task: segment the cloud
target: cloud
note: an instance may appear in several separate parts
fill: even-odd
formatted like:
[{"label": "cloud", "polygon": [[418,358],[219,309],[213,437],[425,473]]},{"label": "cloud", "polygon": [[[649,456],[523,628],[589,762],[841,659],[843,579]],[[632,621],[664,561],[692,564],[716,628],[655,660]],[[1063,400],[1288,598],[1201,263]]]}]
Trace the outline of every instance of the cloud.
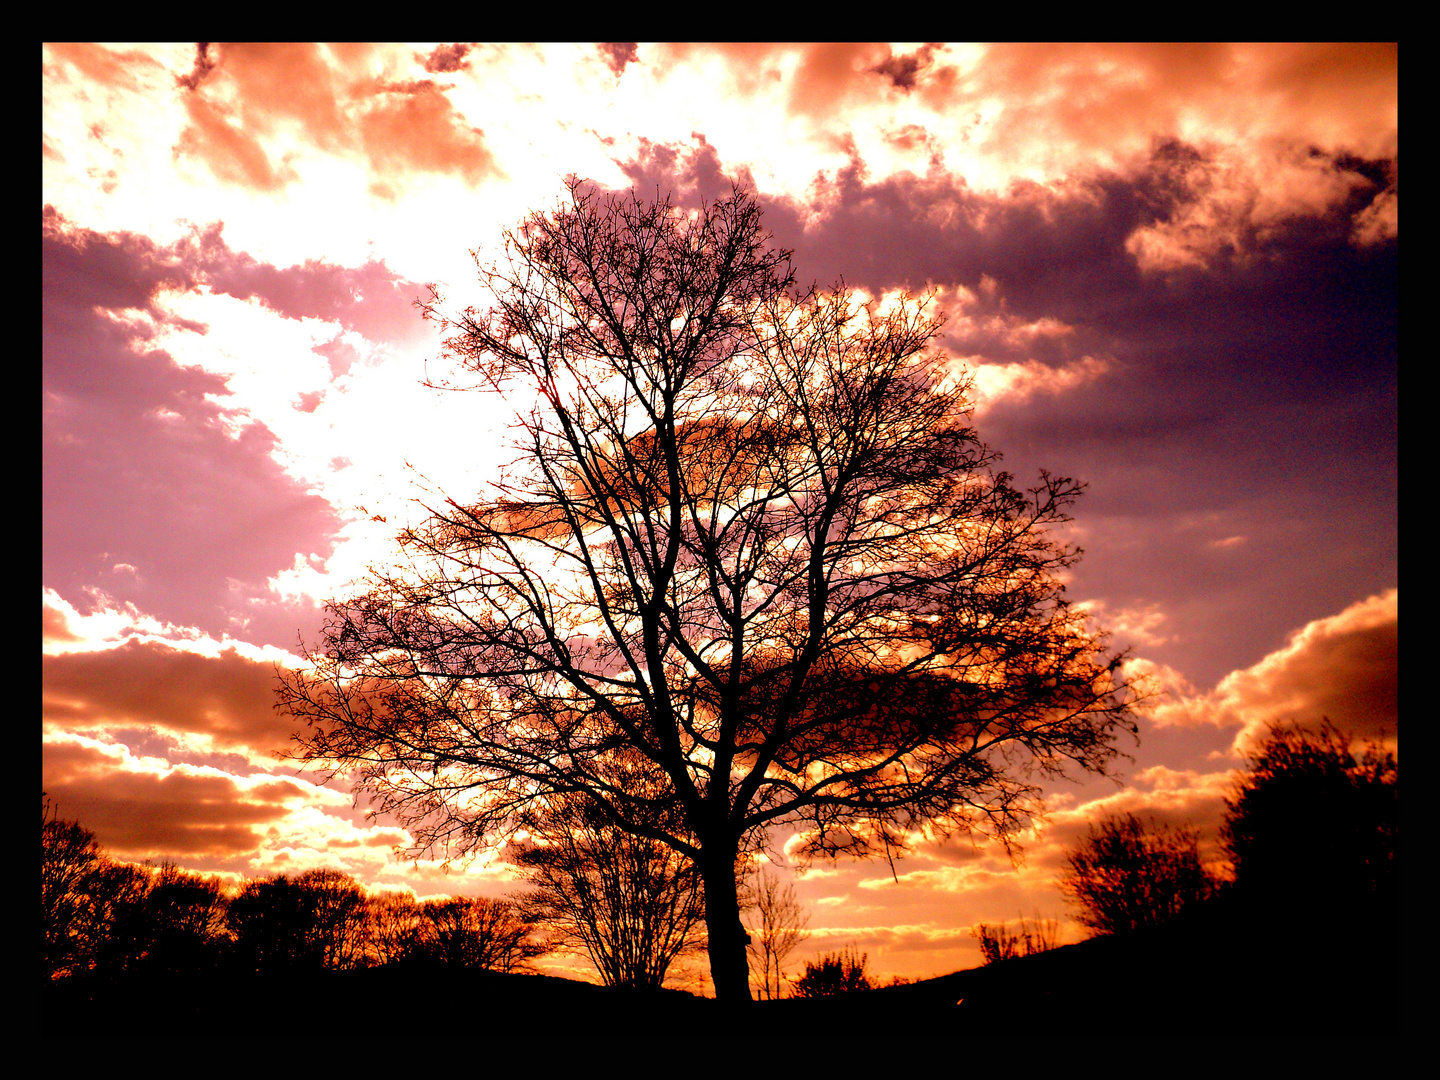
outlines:
[{"label": "cloud", "polygon": [[43,717],[48,725],[75,731],[115,728],[149,727],[179,734],[199,735],[218,750],[243,750],[272,755],[287,748],[295,721],[274,711],[275,664],[252,659],[234,645],[223,646],[216,656],[207,656],[173,643],[131,640],[111,649],[46,656],[42,659]]},{"label": "cloud", "polygon": [[[75,228],[48,207],[42,219],[43,331],[45,584],[77,602],[84,587],[98,587],[171,623],[203,626],[217,636],[259,619],[251,631],[276,644],[291,645],[297,627],[314,619],[313,600],[274,594],[272,581],[293,570],[297,551],[327,557],[342,523],[338,512],[283,460],[273,424],[285,432],[297,396],[287,383],[313,367],[319,382],[298,388],[315,395],[330,387],[324,376],[376,341],[409,347],[432,335],[411,305],[424,286],[401,279],[376,260],[351,269],[311,259],[301,266],[275,267],[228,248],[218,224],[162,246],[144,237]],[[274,325],[257,328],[216,307],[219,295],[263,303]],[[179,344],[208,363],[233,355],[244,369],[225,373],[182,364],[173,351]],[[181,309],[227,320],[232,332],[223,343],[208,341],[209,326],[175,313]],[[345,354],[308,355],[327,332]],[[301,326],[300,335],[273,334],[263,349],[245,336]],[[273,388],[279,403],[263,400]]]},{"label": "cloud", "polygon": [[[219,179],[271,192],[291,184],[300,176],[293,159],[316,152],[360,158],[372,176],[371,191],[389,199],[413,174],[451,174],[473,184],[499,171],[481,131],[468,124],[450,101],[445,87],[433,81],[388,78],[393,61],[386,52],[359,45],[229,43],[209,46],[204,79],[184,78],[189,125],[178,138],[176,154],[203,162]],[[420,61],[427,72],[448,73],[461,70],[468,45],[437,49]]]},{"label": "cloud", "polygon": [[54,734],[46,740],[43,762],[43,783],[62,816],[89,827],[112,854],[131,859],[204,856],[223,859],[252,853],[263,841],[265,829],[283,818],[312,792],[310,785],[287,778],[260,775],[241,777],[211,769],[134,756],[124,747],[83,737]]},{"label": "cloud", "polygon": [[456,43],[448,45],[439,45],[425,57],[423,65],[427,72],[436,73],[449,73],[461,70],[468,66],[464,58],[474,46],[469,43]]},{"label": "cloud", "polygon": [[636,62],[638,53],[637,42],[605,42],[598,43],[596,47],[600,55],[617,79],[621,77],[629,64]]},{"label": "cloud", "polygon": [[1337,615],[1312,621],[1293,633],[1286,644],[1247,669],[1231,672],[1208,694],[1185,696],[1157,708],[1153,719],[1157,726],[1207,724],[1239,727],[1233,746],[1242,753],[1273,724],[1293,722],[1316,728],[1324,718],[1364,738],[1394,738],[1398,732],[1398,590],[1392,589],[1351,605]]}]

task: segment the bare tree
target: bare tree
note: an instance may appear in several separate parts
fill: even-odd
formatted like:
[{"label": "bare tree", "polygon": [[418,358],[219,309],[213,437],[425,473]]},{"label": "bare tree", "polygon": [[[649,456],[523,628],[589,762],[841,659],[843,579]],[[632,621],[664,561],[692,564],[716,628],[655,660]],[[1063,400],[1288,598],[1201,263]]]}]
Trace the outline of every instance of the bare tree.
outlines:
[{"label": "bare tree", "polygon": [[108,862],[94,834],[76,822],[59,819],[54,804],[42,792],[42,968],[46,980],[87,970],[93,959],[94,949],[104,930],[96,894],[98,878],[108,866]]},{"label": "bare tree", "polygon": [[533,936],[534,926],[518,905],[510,901],[478,897],[452,897],[448,899],[426,901],[420,907],[421,922],[419,930],[420,950],[427,960],[458,968],[470,968],[510,973],[525,969],[530,960],[544,954],[549,948]]},{"label": "bare tree", "polygon": [[[703,878],[711,972],[718,997],[748,999],[748,965],[735,876],[738,854],[783,822],[800,831],[808,856],[894,853],[917,828],[1012,834],[1037,807],[1037,776],[1108,767],[1118,732],[1134,729],[1119,664],[1066,601],[1059,575],[1079,554],[1049,538],[1082,490],[1076,482],[1042,473],[1037,486],[1019,491],[969,425],[968,382],[932,344],[940,328],[919,300],[866,304],[846,289],[797,295],[787,253],[772,248],[754,198],[741,191],[689,213],[662,201],[599,194],[576,180],[555,212],[531,214],[507,239],[507,257],[480,272],[492,306],[445,317],[438,295],[426,310],[448,331],[447,354],[476,389],[498,392],[515,408],[516,462],[476,500],[434,499],[428,520],[399,536],[408,564],[376,574],[361,594],[333,603],[310,665],[282,674],[279,703],[306,724],[297,755],[357,782],[414,834],[418,848],[464,853],[508,837],[549,797],[581,794],[622,832],[660,842],[694,863]],[[620,751],[645,782],[633,790],[611,782],[607,762]]]},{"label": "bare tree", "polygon": [[368,940],[369,955],[376,965],[399,963],[415,958],[420,941],[421,919],[420,906],[412,894],[397,892],[383,892],[370,895],[367,901]]},{"label": "bare tree", "polygon": [[783,995],[787,959],[798,945],[809,937],[808,916],[795,898],[793,882],[782,885],[778,876],[762,868],[754,885],[755,914],[749,924],[749,960],[752,975],[757,982],[760,996],[766,999],[780,999]]},{"label": "bare tree", "polygon": [[634,833],[606,818],[603,805],[582,795],[553,798],[544,812],[531,817],[529,829],[534,839],[514,856],[532,890],[526,907],[558,946],[584,951],[607,986],[661,987],[672,964],[682,955],[703,945],[704,891],[700,875],[693,861],[663,842]]},{"label": "bare tree", "polygon": [[1008,924],[977,924],[972,930],[980,945],[983,961],[987,965],[1014,958],[1033,955],[1052,950],[1058,945],[1060,929],[1058,920],[1036,918],[1032,920],[1022,916],[1015,928]]},{"label": "bare tree", "polygon": [[334,869],[314,869],[297,876],[296,883],[308,893],[308,908],[313,925],[313,932],[319,946],[322,966],[331,969],[348,969],[365,965],[367,928],[366,919],[367,897],[362,887],[349,875]]},{"label": "bare tree", "polygon": [[1067,868],[1059,884],[1078,909],[1080,923],[1100,934],[1113,934],[1166,923],[1185,909],[1211,896],[1217,883],[1201,859],[1197,832],[1188,828],[1174,828],[1144,821],[1129,813],[1108,817],[1091,827],[1084,839],[1067,856]]}]

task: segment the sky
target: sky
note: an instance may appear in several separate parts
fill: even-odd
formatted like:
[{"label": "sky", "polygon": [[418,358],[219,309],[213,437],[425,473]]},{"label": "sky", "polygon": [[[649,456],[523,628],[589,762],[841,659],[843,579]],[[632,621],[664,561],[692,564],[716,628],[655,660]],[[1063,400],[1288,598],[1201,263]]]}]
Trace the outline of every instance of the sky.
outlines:
[{"label": "sky", "polygon": [[42,52],[43,784],[63,817],[81,820],[112,854],[240,878],[334,866],[373,888],[502,897],[518,887],[502,857],[462,865],[397,859],[406,831],[283,756],[296,725],[273,708],[276,667],[294,667],[319,633],[321,606],[394,556],[394,537],[426,492],[475,494],[504,462],[493,402],[425,388],[442,361],[437,331],[413,306],[435,284],[457,306],[476,293],[476,270],[526,212],[556,207],[569,174],[694,206],[741,186],[755,194],[776,245],[793,251],[800,280],[882,296],[929,289],[947,320],[939,343],[975,377],[974,423],[1020,483],[1046,469],[1087,483],[1067,538],[1085,550],[1066,587],[1154,692],[1112,776],[1056,784],[1019,857],[962,838],[922,843],[900,860],[793,866],[771,838],[813,932],[797,958],[854,944],[879,976],[934,976],[980,963],[975,924],[1056,917],[1067,941],[1083,937],[1056,883],[1066,851],[1104,814],[1126,811],[1197,829],[1211,858],[1236,768],[1269,723],[1332,721],[1360,737],[1397,742],[1398,57],[1392,45],[1143,46],[877,44],[209,45],[45,45]]}]

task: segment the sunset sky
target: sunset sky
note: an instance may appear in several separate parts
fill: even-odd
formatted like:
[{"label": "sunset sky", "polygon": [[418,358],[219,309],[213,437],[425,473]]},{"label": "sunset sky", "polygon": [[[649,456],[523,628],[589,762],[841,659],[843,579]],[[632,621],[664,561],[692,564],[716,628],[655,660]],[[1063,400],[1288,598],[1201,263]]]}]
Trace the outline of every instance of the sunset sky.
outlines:
[{"label": "sunset sky", "polygon": [[273,709],[275,673],[318,636],[320,605],[388,558],[422,491],[474,495],[503,461],[500,408],[482,396],[430,391],[440,340],[412,305],[435,282],[457,306],[475,297],[475,265],[528,210],[554,208],[569,174],[693,205],[745,186],[805,282],[844,282],[873,296],[931,288],[947,317],[941,345],[975,374],[975,425],[1022,483],[1044,468],[1088,482],[1070,537],[1086,550],[1067,587],[1157,691],[1114,778],[1057,785],[1020,861],[958,837],[895,862],[816,864],[795,881],[814,933],[801,957],[855,943],[877,974],[925,977],[979,964],[973,924],[1069,913],[1055,882],[1066,848],[1101,814],[1124,809],[1198,827],[1212,846],[1246,741],[1276,720],[1320,721],[1393,742],[1397,732],[1398,57],[1395,45],[1139,46],[808,45],[210,45],[43,46],[43,783],[63,817],[80,819],[114,855],[242,877],[335,866],[371,886],[499,897],[517,886],[502,859],[452,866],[396,859],[407,834],[281,759],[294,723]]}]

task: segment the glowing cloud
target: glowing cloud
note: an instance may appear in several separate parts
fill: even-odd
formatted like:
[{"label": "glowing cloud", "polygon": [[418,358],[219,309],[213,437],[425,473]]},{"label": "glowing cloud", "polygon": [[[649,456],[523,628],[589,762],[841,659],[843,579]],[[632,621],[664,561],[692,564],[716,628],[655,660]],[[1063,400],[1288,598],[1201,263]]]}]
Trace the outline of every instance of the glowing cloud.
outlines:
[{"label": "glowing cloud", "polygon": [[1153,720],[1158,725],[1210,724],[1240,727],[1233,744],[1241,752],[1273,724],[1289,721],[1316,726],[1323,718],[1365,737],[1393,739],[1398,733],[1398,590],[1393,589],[1357,603],[1334,616],[1313,621],[1291,635],[1287,644],[1248,669],[1232,672],[1207,694],[1181,697],[1156,708]]}]

